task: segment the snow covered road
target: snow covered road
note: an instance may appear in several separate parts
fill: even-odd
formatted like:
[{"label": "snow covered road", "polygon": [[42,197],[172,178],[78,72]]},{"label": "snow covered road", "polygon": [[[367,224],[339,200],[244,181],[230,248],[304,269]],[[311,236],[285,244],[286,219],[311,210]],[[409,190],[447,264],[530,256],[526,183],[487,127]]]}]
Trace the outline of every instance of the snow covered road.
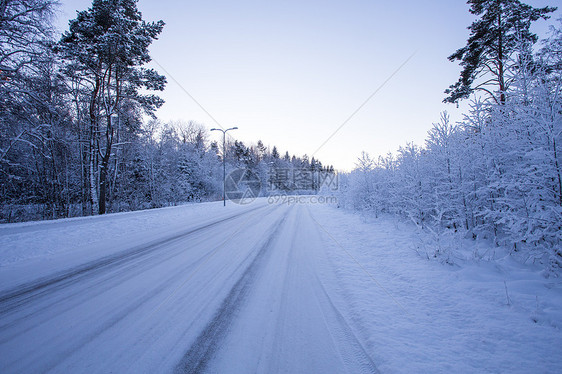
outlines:
[{"label": "snow covered road", "polygon": [[484,253],[494,258],[490,261],[456,260],[454,265],[430,261],[420,253],[434,244],[410,225],[389,217],[373,218],[352,214],[319,203],[269,204],[265,198],[248,205],[206,203],[112,215],[0,226],[0,373],[451,373],[557,373],[562,364],[562,278],[543,278],[539,268],[515,262],[511,256],[503,256],[500,249],[469,241],[455,243],[459,248],[466,245],[467,253]]},{"label": "snow covered road", "polygon": [[[12,286],[0,290],[0,371],[4,373],[57,372],[165,372],[188,373],[204,372],[323,373],[369,373],[378,372],[372,360],[334,302],[335,290],[327,289],[323,279],[334,276],[323,251],[322,239],[306,205],[268,205],[263,203],[220,212],[217,219],[193,220],[180,230],[177,225],[166,234],[149,235],[145,232],[141,243],[136,239],[127,247],[125,234],[117,248],[107,237],[88,248],[98,248],[101,255],[84,262],[67,260],[68,250],[55,254],[50,261],[25,261],[8,267],[0,276],[1,283]],[[48,235],[49,230],[48,226],[34,225],[13,228],[4,235]],[[65,226],[76,226],[78,221],[69,220]]]}]

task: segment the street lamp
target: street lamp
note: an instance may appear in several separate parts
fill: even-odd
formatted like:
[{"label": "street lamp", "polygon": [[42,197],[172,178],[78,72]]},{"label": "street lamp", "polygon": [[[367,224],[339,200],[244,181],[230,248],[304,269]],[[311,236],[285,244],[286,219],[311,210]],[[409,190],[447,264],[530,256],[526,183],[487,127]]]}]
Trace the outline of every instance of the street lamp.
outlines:
[{"label": "street lamp", "polygon": [[225,161],[226,151],[226,132],[238,129],[238,127],[233,127],[225,130],[218,128],[213,128],[209,130],[212,131],[221,131],[223,134],[223,206],[226,206],[226,197],[225,192],[226,194],[226,165]]}]

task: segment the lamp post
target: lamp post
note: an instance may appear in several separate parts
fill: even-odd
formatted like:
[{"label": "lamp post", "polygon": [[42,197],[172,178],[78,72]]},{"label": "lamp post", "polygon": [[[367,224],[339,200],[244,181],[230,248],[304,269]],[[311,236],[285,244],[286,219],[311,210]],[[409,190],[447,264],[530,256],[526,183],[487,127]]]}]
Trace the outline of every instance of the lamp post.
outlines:
[{"label": "lamp post", "polygon": [[226,206],[226,194],[225,196],[226,190],[226,165],[225,161],[226,151],[226,133],[227,131],[239,129],[237,127],[233,127],[225,130],[218,128],[213,128],[209,130],[212,131],[221,131],[223,134],[223,187],[223,206]]}]

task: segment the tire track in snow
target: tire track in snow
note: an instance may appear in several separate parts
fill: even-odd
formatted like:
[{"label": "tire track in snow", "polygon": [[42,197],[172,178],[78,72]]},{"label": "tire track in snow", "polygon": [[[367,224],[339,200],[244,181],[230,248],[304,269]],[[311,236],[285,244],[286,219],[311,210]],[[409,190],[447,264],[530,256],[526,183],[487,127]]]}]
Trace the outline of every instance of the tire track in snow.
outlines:
[{"label": "tire track in snow", "polygon": [[[40,371],[44,372],[55,369],[59,364],[98,337],[118,324],[144,305],[168,289],[171,283],[184,276],[186,271],[190,272],[217,251],[214,249],[207,252],[182,272],[169,275],[166,279],[162,280],[159,286],[151,290],[142,297],[138,297],[129,304],[115,310],[95,329],[81,336],[73,336],[70,344],[53,358],[51,353],[46,353],[42,356],[34,357],[43,363]],[[104,273],[102,277],[91,277],[83,280],[75,286],[87,286],[83,291],[77,290],[71,295],[66,295],[62,300],[67,300],[64,305],[66,309],[74,307],[67,304],[71,301],[74,306],[79,305],[89,298],[94,297],[105,292],[135,276],[148,266],[154,266],[161,262],[169,260],[179,253],[167,253],[170,251],[164,253],[164,259],[161,252],[151,252],[153,255],[141,257],[140,261],[145,262],[139,270],[136,265],[138,261],[127,262],[109,274]],[[28,326],[27,330],[33,329],[39,324],[46,324],[51,319],[57,317],[56,311],[50,311],[48,316],[40,321],[36,321],[34,325]],[[268,210],[260,214],[256,213],[251,215],[252,221],[257,218],[261,220],[275,212]],[[28,363],[23,372],[37,372],[38,368],[34,366],[34,360]],[[61,300],[55,300],[51,303],[53,297],[51,295],[45,302],[56,306]],[[18,360],[6,363],[5,369],[17,363]],[[95,286],[109,281],[109,288]],[[243,262],[247,263],[255,252],[251,252]],[[27,332],[19,330],[15,336]],[[217,230],[216,224],[218,221],[212,225],[213,229]],[[2,338],[11,339],[3,334]],[[78,294],[76,299],[73,294]],[[32,309],[29,305],[25,308]],[[135,269],[133,273],[130,268]],[[242,268],[242,264],[238,266]]]},{"label": "tire track in snow", "polygon": [[[96,279],[88,278],[88,284],[86,285],[79,283],[77,289],[60,296],[56,294],[49,293],[49,298],[44,300],[40,298],[35,298],[30,302],[41,302],[40,307],[36,308],[28,308],[23,311],[16,309],[11,312],[17,311],[18,317],[0,325],[0,345],[10,340],[16,336],[24,333],[36,327],[36,325],[47,323],[58,316],[57,312],[49,311],[45,317],[45,311],[64,303],[66,309],[71,309],[85,302],[86,300],[97,297],[106,292],[116,285],[124,283],[137,276],[148,267],[153,267],[167,261],[181,253],[177,252],[164,256],[158,255],[157,259],[145,256],[140,259],[147,263],[139,264],[136,262],[133,264],[126,263],[116,271],[108,274],[104,274]],[[131,313],[157,296],[163,291],[167,289],[168,285],[182,276],[182,273],[176,273],[164,279],[159,287],[145,295],[139,302],[135,301],[132,307],[128,305],[125,313],[120,313],[117,318],[113,318],[98,332],[100,333],[108,329],[126,317]],[[29,325],[27,328],[7,334],[6,332],[9,328],[35,316],[40,313],[42,318],[33,325]],[[197,266],[206,259],[209,254],[209,252],[190,265],[186,272]],[[109,287],[101,287],[109,283]],[[88,339],[89,340],[93,339],[94,335]],[[136,271],[130,271],[134,267]]]},{"label": "tire track in snow", "polygon": [[46,277],[17,286],[0,294],[0,316],[33,300],[69,286],[95,273],[108,270],[117,267],[135,259],[145,256],[156,250],[176,241],[184,239],[193,234],[232,220],[256,210],[266,208],[261,206],[194,228],[146,245],[137,246],[127,250],[95,260],[59,273],[53,276]]},{"label": "tire track in snow", "polygon": [[[342,359],[348,366],[355,366],[359,365],[362,373],[379,373],[374,362],[353,330],[340,311],[335,305],[332,299],[317,275],[316,280],[323,292],[315,295],[318,303],[322,306],[323,317],[330,333],[335,342],[343,341],[348,344],[343,344],[338,347],[340,351]],[[338,329],[330,329],[329,326],[338,326]]]},{"label": "tire track in snow", "polygon": [[[285,258],[286,264],[283,268],[282,283],[279,298],[278,309],[273,328],[273,341],[270,348],[272,352],[282,352],[282,347],[281,343],[285,334],[285,329],[288,329],[286,319],[288,308],[291,305],[288,298],[291,285],[296,276],[294,263],[295,259],[296,237],[293,236]],[[273,373],[282,371],[282,365],[279,361],[279,353],[270,359],[267,371]],[[294,228],[299,227],[300,221],[300,217],[296,214],[292,225]]]},{"label": "tire track in snow", "polygon": [[[344,342],[346,343],[337,345],[340,352],[340,356],[345,363],[347,367],[359,366],[360,373],[379,373],[377,367],[351,326],[345,318],[326,289],[317,272],[313,270],[309,272],[314,275],[313,280],[317,289],[322,291],[314,294],[317,302],[321,307],[322,315],[325,324],[334,342]],[[316,226],[316,222],[312,217],[308,206],[306,210],[308,219]],[[315,227],[316,237],[320,238],[321,234],[317,227]],[[310,268],[312,258],[306,262]],[[330,326],[337,326],[337,328],[330,328]],[[315,265],[311,267],[317,268]]]},{"label": "tire track in snow", "polygon": [[213,357],[223,339],[227,333],[230,325],[234,317],[235,311],[238,310],[249,292],[254,279],[257,272],[265,260],[273,243],[278,236],[284,223],[286,218],[286,213],[281,219],[274,224],[275,230],[270,234],[265,242],[259,249],[257,254],[228,294],[212,318],[180,361],[174,371],[177,374],[190,373],[200,373],[204,372],[207,365]]}]

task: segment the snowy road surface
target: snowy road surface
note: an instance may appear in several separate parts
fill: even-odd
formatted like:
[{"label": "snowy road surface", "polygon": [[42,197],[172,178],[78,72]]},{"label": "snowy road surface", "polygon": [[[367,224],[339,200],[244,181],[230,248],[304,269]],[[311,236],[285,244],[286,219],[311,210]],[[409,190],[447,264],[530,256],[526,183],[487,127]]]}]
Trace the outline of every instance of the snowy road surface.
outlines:
[{"label": "snowy road surface", "polygon": [[415,249],[419,239],[410,226],[388,219],[366,220],[320,204],[272,205],[263,200],[244,206],[211,203],[103,216],[0,226],[0,373],[166,373],[477,373],[554,373],[562,366],[561,303],[562,288],[559,280],[543,278],[533,269],[506,261],[448,266],[419,257]]},{"label": "snowy road surface", "polygon": [[334,290],[327,289],[323,281],[329,270],[320,235],[307,206],[271,206],[262,204],[171,231],[169,235],[121,249],[92,260],[60,270],[3,291],[0,295],[0,370],[4,373],[69,372],[161,372],[194,373],[204,372],[265,373],[372,373],[377,371],[374,363],[332,299]]}]

